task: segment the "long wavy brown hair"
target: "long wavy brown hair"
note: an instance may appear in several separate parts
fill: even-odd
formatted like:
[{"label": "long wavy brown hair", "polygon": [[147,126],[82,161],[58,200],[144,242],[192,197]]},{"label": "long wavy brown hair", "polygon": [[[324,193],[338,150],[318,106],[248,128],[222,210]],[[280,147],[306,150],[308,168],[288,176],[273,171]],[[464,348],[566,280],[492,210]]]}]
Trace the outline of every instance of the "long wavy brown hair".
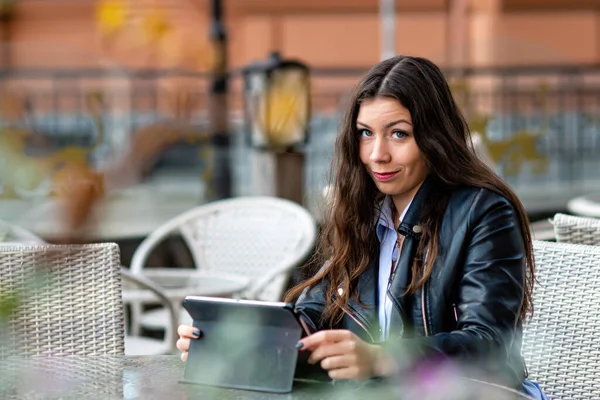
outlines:
[{"label": "long wavy brown hair", "polygon": [[[376,257],[379,249],[375,228],[382,196],[359,158],[359,134],[355,125],[361,102],[378,97],[397,99],[411,114],[415,139],[434,180],[435,202],[427,202],[421,214],[423,231],[412,268],[412,278],[406,293],[414,293],[422,287],[431,274],[438,254],[439,241],[438,232],[451,195],[455,187],[464,186],[486,188],[505,197],[517,212],[526,253],[525,292],[521,313],[523,320],[533,311],[531,296],[533,288],[535,268],[531,235],[528,225],[528,217],[519,199],[506,183],[482,161],[476,155],[472,148],[469,128],[451,93],[450,89],[440,69],[428,59],[404,56],[398,56],[384,61],[373,67],[359,83],[352,96],[337,139],[330,175],[332,198],[325,213],[324,224],[313,263],[322,267],[315,275],[292,289],[286,295],[286,301],[293,301],[305,289],[322,280],[326,280],[325,309],[321,319],[333,325],[340,321],[351,295],[358,299],[356,285],[360,276],[368,266],[371,257]],[[426,247],[429,248],[424,268],[421,262]],[[344,289],[341,295],[336,291],[340,287]]]}]

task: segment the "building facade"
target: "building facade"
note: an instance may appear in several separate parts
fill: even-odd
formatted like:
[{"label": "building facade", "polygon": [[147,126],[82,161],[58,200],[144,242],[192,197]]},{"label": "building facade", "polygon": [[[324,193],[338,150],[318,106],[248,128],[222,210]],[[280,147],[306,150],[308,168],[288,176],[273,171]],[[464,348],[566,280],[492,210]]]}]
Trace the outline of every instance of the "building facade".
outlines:
[{"label": "building facade", "polygon": [[[463,66],[565,64],[593,64],[600,61],[600,2],[591,0],[396,0],[395,39],[397,53],[424,56],[443,66]],[[5,34],[10,42],[9,62],[12,67],[86,67],[106,63],[133,67],[179,67],[202,70],[210,64],[210,47],[208,41],[210,22],[210,0],[116,0],[103,2],[126,10],[120,23],[127,26],[110,40],[102,36],[98,12],[100,1],[86,0],[17,0]],[[368,67],[380,59],[381,26],[377,0],[223,0],[229,42],[228,53],[231,67],[238,67],[267,56],[270,51],[278,50],[285,56],[299,58],[314,67]],[[153,18],[157,29],[162,32],[154,42],[144,33]]]},{"label": "building facade", "polygon": [[[478,132],[490,153],[495,169],[516,189],[530,211],[560,210],[574,196],[600,189],[600,0],[397,0],[395,22],[395,53],[427,57],[443,67],[474,131]],[[51,136],[56,143],[81,143],[94,150],[95,159],[102,161],[141,143],[153,143],[153,137],[169,137],[170,133],[153,128],[172,127],[158,122],[177,120],[209,136],[217,107],[210,107],[210,79],[205,73],[216,58],[208,36],[211,25],[210,0],[17,0],[11,13],[1,18],[1,31],[6,44],[0,53],[4,74],[0,96],[0,121],[29,129],[29,136]],[[312,105],[311,135],[306,150],[306,184],[318,204],[344,100],[362,72],[381,58],[381,18],[378,0],[223,0],[228,38],[227,54],[230,69],[236,70],[277,50],[285,57],[300,59],[311,67]],[[251,162],[240,119],[243,98],[240,75],[235,73],[230,83],[229,106],[219,112],[229,117],[234,138],[237,194],[251,194],[256,186],[248,174]],[[188,159],[197,162],[198,151],[185,142],[178,152],[167,154],[165,163],[172,166]]]}]

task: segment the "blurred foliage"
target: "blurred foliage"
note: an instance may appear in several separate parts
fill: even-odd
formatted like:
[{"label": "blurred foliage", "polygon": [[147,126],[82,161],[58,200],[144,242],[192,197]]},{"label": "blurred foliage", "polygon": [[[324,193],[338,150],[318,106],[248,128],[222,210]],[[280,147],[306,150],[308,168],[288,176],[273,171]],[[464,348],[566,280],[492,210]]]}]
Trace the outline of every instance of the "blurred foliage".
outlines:
[{"label": "blurred foliage", "polygon": [[18,309],[20,302],[20,297],[12,293],[6,293],[0,292],[0,322],[7,321],[12,314]]},{"label": "blurred foliage", "polygon": [[[102,196],[104,191],[102,175],[94,172],[88,162],[90,154],[100,145],[104,137],[103,126],[99,123],[102,104],[102,96],[97,92],[90,92],[86,100],[86,106],[95,118],[97,125],[97,137],[92,147],[66,146],[56,146],[52,141],[34,133],[30,130],[22,127],[28,113],[27,99],[13,92],[4,92],[1,97],[0,106],[0,118],[3,122],[0,132],[0,183],[2,187],[2,197],[45,197],[49,195],[57,195],[61,197],[68,197],[79,182],[86,182],[91,184],[94,189],[94,196]],[[30,155],[27,150],[31,147],[41,147],[42,154]],[[41,144],[35,144],[41,139]]]},{"label": "blurred foliage", "polygon": [[101,0],[97,3],[96,10],[96,19],[101,35],[105,38],[114,38],[115,35],[121,32],[125,27],[127,21],[128,9],[127,5],[124,0]]},{"label": "blurred foliage", "polygon": [[533,174],[543,174],[548,171],[549,157],[538,150],[538,139],[548,131],[547,116],[547,99],[549,91],[548,83],[542,82],[539,86],[536,95],[539,106],[539,112],[546,116],[541,127],[534,129],[520,129],[498,138],[491,139],[489,135],[489,125],[495,115],[478,112],[476,100],[472,95],[471,88],[466,79],[456,79],[450,82],[450,88],[456,101],[465,115],[471,131],[479,135],[490,156],[491,160],[496,167],[502,167],[504,176],[516,176],[520,174],[524,165],[531,164]]},{"label": "blurred foliage", "polygon": [[144,15],[143,24],[145,36],[148,43],[152,44],[160,41],[165,35],[171,31],[172,27],[166,16],[163,12],[156,10],[151,10]]}]

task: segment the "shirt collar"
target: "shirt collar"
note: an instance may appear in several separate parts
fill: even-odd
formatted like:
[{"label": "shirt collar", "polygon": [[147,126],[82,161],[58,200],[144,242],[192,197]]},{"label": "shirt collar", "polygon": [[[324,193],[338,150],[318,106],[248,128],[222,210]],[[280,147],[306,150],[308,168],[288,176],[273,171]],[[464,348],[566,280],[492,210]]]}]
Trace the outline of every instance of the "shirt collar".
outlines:
[{"label": "shirt collar", "polygon": [[[381,209],[378,220],[377,225],[376,231],[379,241],[381,242],[383,241],[386,230],[390,230],[395,231],[395,226],[394,222],[392,218],[392,200],[391,196],[385,196],[381,204]],[[401,222],[405,215],[412,202],[412,198],[411,200],[402,212],[399,218]]]}]

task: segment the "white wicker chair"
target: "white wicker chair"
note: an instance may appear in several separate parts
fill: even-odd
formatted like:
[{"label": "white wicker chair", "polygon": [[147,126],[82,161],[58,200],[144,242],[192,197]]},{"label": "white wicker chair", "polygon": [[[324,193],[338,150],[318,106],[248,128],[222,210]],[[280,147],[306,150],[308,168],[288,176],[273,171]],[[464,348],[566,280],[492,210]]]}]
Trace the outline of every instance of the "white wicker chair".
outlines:
[{"label": "white wicker chair", "polygon": [[[133,274],[119,264],[119,246],[113,243],[59,246],[46,244],[34,246],[20,245],[14,246],[0,245],[0,304],[10,305],[16,299],[22,299],[19,308],[0,325],[0,355],[31,355],[38,354],[61,355],[122,354],[124,349],[126,355],[168,354],[174,353],[177,322],[173,308],[161,289],[151,282]],[[154,294],[163,304],[169,313],[170,321],[163,340],[125,335],[125,328],[121,287],[121,278]],[[1,342],[4,337],[9,343]]]},{"label": "white wicker chair", "polygon": [[[125,354],[134,356],[137,355],[153,355],[170,354],[176,352],[175,343],[177,324],[177,320],[173,306],[160,287],[156,285],[151,281],[137,275],[132,274],[129,270],[121,267],[121,276],[123,280],[122,290],[125,300],[131,293],[138,292],[140,288],[146,292],[150,293],[149,297],[165,308],[164,309],[168,314],[169,324],[165,332],[165,337],[161,339],[139,336],[139,329],[133,329],[134,335],[125,334]],[[0,246],[50,245],[45,240],[27,230],[16,225],[0,220]],[[125,325],[128,325],[127,314],[125,314]]]},{"label": "white wicker chair", "polygon": [[[139,275],[135,275],[125,268],[121,267],[121,276],[124,282],[122,289],[123,295],[125,299],[132,293],[141,289],[149,294],[149,298],[166,308],[162,309],[168,313],[169,323],[168,329],[165,330],[165,336],[162,340],[148,337],[139,336],[139,330],[135,329],[135,335],[125,334],[125,354],[134,356],[141,355],[149,355],[170,354],[176,352],[175,343],[177,328],[177,320],[173,306],[162,290],[150,280],[145,279]],[[0,246],[20,246],[43,245],[51,245],[48,242],[31,232],[16,225],[9,224],[8,222],[0,220]],[[126,317],[124,325],[128,325]]]},{"label": "white wicker chair", "polygon": [[523,346],[523,353],[528,367],[530,379],[537,380],[551,399],[581,399],[600,398],[600,341],[598,337],[600,328],[600,247],[549,242],[535,241],[534,250],[537,267],[537,283],[533,294],[534,310],[533,319],[525,326]]},{"label": "white wicker chair", "polygon": [[7,320],[0,325],[0,357],[42,355],[54,356],[71,355],[119,355],[124,353],[124,328],[118,246],[114,243],[93,245],[62,246],[58,245],[0,247],[0,296],[6,307],[13,305],[12,311],[4,313]]},{"label": "white wicker chair", "polygon": [[[142,242],[133,256],[131,267],[132,272],[144,275],[144,265],[151,251],[170,234],[180,233],[190,250],[197,270],[208,273],[238,276],[250,279],[251,283],[243,293],[239,293],[240,297],[269,301],[280,300],[292,271],[308,257],[314,245],[316,237],[316,222],[309,212],[299,205],[290,201],[273,197],[242,197],[219,201],[198,207],[169,221],[151,234]],[[160,310],[143,315],[149,320],[155,321]],[[179,305],[182,299],[178,299],[175,305]]]},{"label": "white wicker chair", "polygon": [[553,223],[555,235],[558,242],[589,245],[600,246],[600,219],[586,217],[582,217],[557,213],[554,217],[552,223]]}]

